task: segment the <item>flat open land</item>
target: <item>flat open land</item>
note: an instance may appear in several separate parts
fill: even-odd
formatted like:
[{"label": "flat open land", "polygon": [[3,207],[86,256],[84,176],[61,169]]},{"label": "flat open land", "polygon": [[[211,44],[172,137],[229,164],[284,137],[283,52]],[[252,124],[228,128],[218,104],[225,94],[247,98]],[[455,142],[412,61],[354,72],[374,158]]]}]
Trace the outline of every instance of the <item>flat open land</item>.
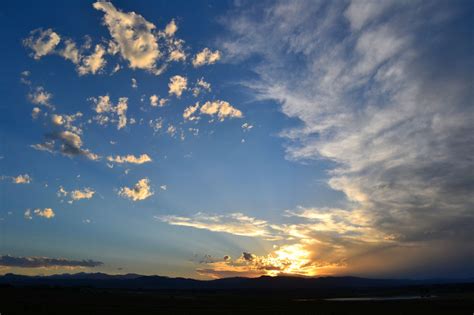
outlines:
[{"label": "flat open land", "polygon": [[[86,288],[20,287],[1,287],[0,292],[0,313],[4,315],[25,314],[148,314],[334,314],[474,314],[474,293],[471,289],[462,287],[450,292],[438,292],[438,296],[409,300],[369,301],[326,301],[320,292],[314,293],[306,291],[260,291],[256,290],[246,291],[205,291],[150,291]],[[340,294],[332,292],[330,297],[341,297]]]}]

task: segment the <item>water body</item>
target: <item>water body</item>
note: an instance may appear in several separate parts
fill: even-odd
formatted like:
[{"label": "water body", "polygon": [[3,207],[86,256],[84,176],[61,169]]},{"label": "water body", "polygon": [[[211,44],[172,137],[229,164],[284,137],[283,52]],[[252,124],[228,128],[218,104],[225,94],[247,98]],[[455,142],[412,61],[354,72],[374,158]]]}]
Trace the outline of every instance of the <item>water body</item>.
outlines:
[{"label": "water body", "polygon": [[423,296],[392,296],[390,297],[356,297],[338,298],[334,298],[324,299],[327,301],[378,301],[382,301],[401,300],[406,300],[425,299],[434,297],[432,296],[425,297]]},{"label": "water body", "polygon": [[[401,300],[405,300],[426,299],[433,298],[436,296],[391,296],[389,297],[356,297],[334,298],[330,298],[324,299],[322,300],[328,301],[344,302],[345,301],[349,302],[358,301],[389,301],[394,300],[392,301]],[[308,302],[321,300],[322,299],[296,299],[293,301],[300,302]]]}]

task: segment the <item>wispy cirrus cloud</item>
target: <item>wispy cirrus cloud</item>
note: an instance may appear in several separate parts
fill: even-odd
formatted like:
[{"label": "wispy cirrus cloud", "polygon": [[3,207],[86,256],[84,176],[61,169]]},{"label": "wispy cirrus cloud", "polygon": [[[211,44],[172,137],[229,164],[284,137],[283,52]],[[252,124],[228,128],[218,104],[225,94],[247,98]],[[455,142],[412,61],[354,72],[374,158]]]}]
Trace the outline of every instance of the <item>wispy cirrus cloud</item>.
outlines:
[{"label": "wispy cirrus cloud", "polygon": [[197,268],[196,271],[199,275],[211,278],[238,277],[258,277],[264,275],[269,275],[273,276],[282,275],[296,275],[305,276],[328,275],[345,268],[345,262],[331,263],[326,263],[316,262],[312,256],[312,251],[307,248],[302,244],[292,244],[277,247],[270,253],[266,255],[258,255],[248,252],[243,252],[237,259],[233,259],[227,254],[223,258],[210,260],[201,262],[202,266]]},{"label": "wispy cirrus cloud", "polygon": [[242,236],[272,238],[276,237],[273,234],[269,225],[266,221],[247,216],[241,213],[221,214],[223,215],[209,214],[200,212],[191,217],[171,215],[166,215],[154,216],[155,219],[172,225],[192,227],[194,228],[203,229],[215,232],[222,232]]},{"label": "wispy cirrus cloud", "polygon": [[299,207],[295,210],[286,210],[280,223],[271,222],[246,215],[241,213],[221,214],[209,214],[200,212],[190,216],[163,215],[155,216],[156,220],[172,225],[196,228],[216,232],[255,238],[273,243],[273,249],[267,253],[258,255],[246,252],[240,257],[236,259],[212,259],[208,261],[201,261],[197,270],[198,274],[211,277],[232,276],[250,276],[292,274],[309,276],[347,272],[351,270],[350,263],[357,260],[357,253],[368,249],[373,250],[393,246],[394,242],[390,235],[384,234],[373,228],[371,220],[362,210],[323,209]]},{"label": "wispy cirrus cloud", "polygon": [[[459,3],[449,6],[441,1],[430,5],[416,1],[411,3],[354,1],[326,3],[304,2],[288,3],[282,1],[238,9],[225,19],[230,35],[220,42],[227,61],[237,62],[251,56],[259,56],[262,61],[252,66],[258,76],[257,80],[243,84],[254,90],[256,100],[271,99],[281,104],[281,112],[301,122],[298,127],[282,131],[280,135],[290,141],[286,148],[288,160],[326,160],[335,163],[327,182],[330,187],[345,194],[347,207],[341,211],[329,210],[329,214],[299,213],[300,219],[312,222],[328,217],[334,227],[359,211],[367,221],[357,237],[368,240],[376,234],[392,241],[389,249],[383,241],[373,243],[354,239],[341,243],[335,238],[326,240],[343,250],[345,259],[351,260],[378,249],[380,255],[366,255],[380,263],[389,252],[413,254],[413,260],[384,267],[393,272],[414,268],[422,259],[432,260],[437,254],[441,261],[448,253],[453,260],[472,253],[472,243],[468,241],[470,233],[465,222],[474,222],[472,188],[472,138],[465,135],[473,133],[472,121],[474,116],[473,107],[468,105],[473,97],[471,82],[472,47],[468,48],[465,41],[454,41],[455,21],[466,16]],[[442,247],[435,253],[425,254],[435,243]],[[427,29],[435,30],[436,36],[427,39],[424,35]],[[454,61],[462,67],[442,66]],[[335,235],[346,234],[351,231],[338,229]],[[420,252],[415,254],[412,248],[418,248]],[[451,51],[443,55],[439,51]],[[452,253],[451,246],[458,251]]]}]

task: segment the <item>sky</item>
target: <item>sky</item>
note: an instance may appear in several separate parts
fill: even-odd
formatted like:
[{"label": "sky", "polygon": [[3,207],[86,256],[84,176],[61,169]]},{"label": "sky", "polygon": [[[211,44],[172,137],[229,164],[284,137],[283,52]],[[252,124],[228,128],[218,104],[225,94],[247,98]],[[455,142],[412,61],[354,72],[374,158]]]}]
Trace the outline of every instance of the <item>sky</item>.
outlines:
[{"label": "sky", "polygon": [[473,94],[474,72],[473,1],[443,1],[114,1],[86,1],[4,2],[0,9],[1,54],[0,101],[0,272],[36,275],[79,272],[134,273],[209,279],[238,276],[285,275],[311,276],[340,275],[401,278],[453,278],[474,276],[474,125]]}]

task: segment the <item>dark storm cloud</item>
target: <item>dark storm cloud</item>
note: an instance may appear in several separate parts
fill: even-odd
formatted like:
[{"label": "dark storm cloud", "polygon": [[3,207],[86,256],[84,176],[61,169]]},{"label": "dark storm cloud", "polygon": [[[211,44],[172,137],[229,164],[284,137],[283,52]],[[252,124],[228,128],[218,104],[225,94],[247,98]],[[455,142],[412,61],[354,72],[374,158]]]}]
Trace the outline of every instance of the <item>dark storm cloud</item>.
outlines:
[{"label": "dark storm cloud", "polygon": [[103,262],[91,260],[72,260],[61,258],[35,257],[19,257],[7,255],[2,255],[4,256],[0,256],[0,266],[10,267],[29,268],[52,267],[59,267],[78,268],[85,267],[90,268],[97,267],[103,265]]},{"label": "dark storm cloud", "polygon": [[243,252],[242,254],[242,258],[246,261],[252,261],[254,259],[254,255],[248,252]]},{"label": "dark storm cloud", "polygon": [[[83,144],[81,137],[77,134],[71,131],[56,131],[58,132],[53,132],[46,135],[46,139],[49,140],[43,143],[30,146],[37,150],[46,151],[52,153],[59,152],[64,155],[71,157],[80,156],[84,156],[91,160],[99,160],[101,157],[87,149],[82,148]],[[56,143],[60,146],[56,149]]]}]

